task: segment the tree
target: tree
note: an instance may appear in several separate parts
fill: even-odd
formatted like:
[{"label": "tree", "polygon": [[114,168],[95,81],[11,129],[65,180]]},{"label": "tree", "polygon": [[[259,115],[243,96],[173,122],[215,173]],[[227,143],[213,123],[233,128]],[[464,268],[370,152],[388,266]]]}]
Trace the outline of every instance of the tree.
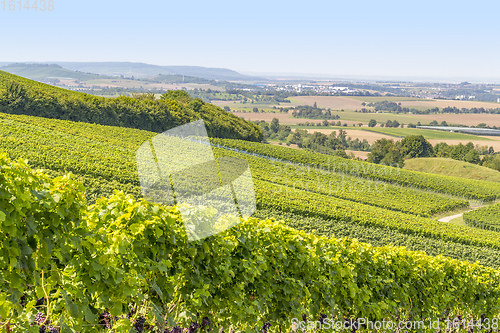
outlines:
[{"label": "tree", "polygon": [[257,107],[254,107],[253,110],[254,113],[258,113],[259,111]]},{"label": "tree", "polygon": [[435,120],[434,120],[429,124],[432,126],[437,126],[438,124],[439,123]]},{"label": "tree", "polygon": [[500,155],[488,155],[483,158],[482,165],[489,168],[499,171],[500,171]]},{"label": "tree", "polygon": [[224,106],[224,110],[227,112],[230,112],[231,111],[230,107],[226,106]]},{"label": "tree", "polygon": [[324,119],[326,120],[323,120],[322,125],[327,127],[328,125],[329,127],[329,123],[328,120]]},{"label": "tree", "polygon": [[470,163],[475,164],[479,164],[480,162],[480,156],[478,151],[474,149],[471,150],[470,149],[464,157],[464,161]]},{"label": "tree", "polygon": [[362,127],[363,123],[358,123],[358,127]]},{"label": "tree", "polygon": [[463,160],[466,154],[467,153],[466,148],[462,143],[458,143],[460,144],[454,146],[450,153],[450,157],[453,159],[458,160]]},{"label": "tree", "polygon": [[488,154],[492,155],[493,153],[494,155],[494,149],[491,145],[488,150]]},{"label": "tree", "polygon": [[372,146],[371,152],[368,155],[368,161],[373,163],[390,165],[391,164],[397,164],[402,167],[404,163],[398,148],[393,140],[383,138],[376,141]]},{"label": "tree", "polygon": [[371,127],[375,127],[377,124],[376,120],[374,119],[370,119],[368,126]]},{"label": "tree", "polygon": [[385,123],[385,127],[392,127],[393,124],[391,120],[387,120],[386,125]]},{"label": "tree", "polygon": [[406,137],[401,141],[399,145],[402,157],[406,158],[431,157],[434,156],[434,151],[432,145],[421,135],[412,135]]},{"label": "tree", "polygon": [[337,121],[336,126],[341,126],[341,122],[339,121]]},{"label": "tree", "polygon": [[366,103],[364,102],[361,103],[362,106],[366,106]]},{"label": "tree", "polygon": [[448,126],[447,122],[446,121],[442,121],[440,125],[441,126]]},{"label": "tree", "polygon": [[279,130],[280,125],[279,124],[279,119],[275,118],[273,118],[271,122],[270,129],[272,132],[277,133]]},{"label": "tree", "polygon": [[440,142],[434,146],[434,150],[436,157],[450,157],[451,150],[454,149],[446,143],[444,142]]},{"label": "tree", "polygon": [[315,101],[313,107],[315,109],[317,109],[317,104]]},{"label": "tree", "polygon": [[416,128],[416,126],[412,123],[410,123],[406,126],[409,128]]},{"label": "tree", "polygon": [[392,123],[392,127],[396,128],[400,126],[400,123],[396,120],[395,119]]}]

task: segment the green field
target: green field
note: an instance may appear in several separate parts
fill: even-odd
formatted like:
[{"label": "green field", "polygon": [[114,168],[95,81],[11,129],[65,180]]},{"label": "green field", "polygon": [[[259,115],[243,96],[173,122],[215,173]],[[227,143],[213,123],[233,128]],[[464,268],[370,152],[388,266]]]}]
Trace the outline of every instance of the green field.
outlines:
[{"label": "green field", "polygon": [[435,157],[431,158],[417,158],[406,160],[404,168],[408,170],[431,173],[449,176],[495,182],[500,182],[500,172],[489,168],[465,162],[446,158],[440,158]]},{"label": "green field", "polygon": [[[484,141],[496,141],[494,140],[478,136],[460,133],[434,130],[411,128],[386,128],[376,127],[374,128],[362,127],[363,130],[368,131],[389,135],[400,137],[403,137],[411,135],[423,135],[426,139],[431,140],[435,139],[438,140],[461,140],[466,142],[479,140]],[[487,142],[484,143],[487,145]]]}]

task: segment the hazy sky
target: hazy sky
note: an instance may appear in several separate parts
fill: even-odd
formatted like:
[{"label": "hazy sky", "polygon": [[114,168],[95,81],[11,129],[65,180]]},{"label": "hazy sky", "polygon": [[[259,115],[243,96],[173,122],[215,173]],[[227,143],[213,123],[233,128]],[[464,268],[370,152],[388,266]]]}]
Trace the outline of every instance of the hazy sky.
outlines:
[{"label": "hazy sky", "polygon": [[122,61],[143,62],[161,65],[193,65],[228,68],[243,72],[319,73],[336,75],[441,76],[500,77],[500,1],[403,1],[323,1],[234,1],[172,1],[54,0],[54,11],[37,12],[22,10],[9,11],[7,0],[7,9],[0,2],[0,62],[21,61]]}]

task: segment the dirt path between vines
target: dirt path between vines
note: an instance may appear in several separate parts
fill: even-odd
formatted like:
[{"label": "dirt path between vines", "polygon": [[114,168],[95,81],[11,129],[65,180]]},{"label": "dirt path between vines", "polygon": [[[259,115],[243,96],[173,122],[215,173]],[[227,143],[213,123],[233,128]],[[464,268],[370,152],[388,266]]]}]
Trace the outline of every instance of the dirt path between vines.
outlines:
[{"label": "dirt path between vines", "polygon": [[[438,220],[438,221],[443,222],[449,222],[454,219],[457,218],[461,217],[463,214],[464,213],[459,213],[461,214],[458,214],[450,216],[445,217]],[[471,211],[470,209],[469,211]]]}]

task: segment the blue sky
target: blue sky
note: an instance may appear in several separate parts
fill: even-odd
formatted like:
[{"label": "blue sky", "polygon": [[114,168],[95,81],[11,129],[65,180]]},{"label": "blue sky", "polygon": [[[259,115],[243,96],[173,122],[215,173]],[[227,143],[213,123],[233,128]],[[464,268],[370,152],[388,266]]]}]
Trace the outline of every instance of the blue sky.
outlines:
[{"label": "blue sky", "polygon": [[124,61],[143,62],[161,65],[193,65],[230,68],[242,72],[311,73],[338,75],[417,76],[452,77],[500,77],[499,57],[500,53],[500,2],[496,1],[328,1],[174,1],[96,1],[54,0],[54,11],[37,12],[24,10],[9,11],[8,0],[5,12],[0,2],[0,62],[21,61]]}]

